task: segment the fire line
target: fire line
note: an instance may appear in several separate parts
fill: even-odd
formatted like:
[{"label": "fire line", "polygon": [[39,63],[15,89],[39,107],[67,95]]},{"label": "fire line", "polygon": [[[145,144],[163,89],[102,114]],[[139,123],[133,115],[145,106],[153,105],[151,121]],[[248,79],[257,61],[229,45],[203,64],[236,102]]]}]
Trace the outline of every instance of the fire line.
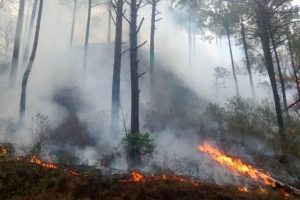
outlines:
[{"label": "fire line", "polygon": [[276,183],[273,179],[272,177],[265,173],[261,172],[251,165],[245,163],[239,159],[231,157],[227,155],[221,151],[216,148],[205,142],[204,144],[198,147],[200,151],[207,154],[214,160],[223,166],[225,166],[231,170],[239,173],[244,176],[249,177],[257,181],[260,181],[269,186],[276,187]]}]

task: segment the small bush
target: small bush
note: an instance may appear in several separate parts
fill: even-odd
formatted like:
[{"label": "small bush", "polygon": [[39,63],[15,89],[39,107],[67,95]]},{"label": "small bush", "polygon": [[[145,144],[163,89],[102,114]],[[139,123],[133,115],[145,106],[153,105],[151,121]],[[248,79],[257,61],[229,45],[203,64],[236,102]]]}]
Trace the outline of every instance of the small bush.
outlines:
[{"label": "small bush", "polygon": [[155,147],[154,140],[150,137],[149,133],[140,133],[136,134],[130,133],[131,134],[126,134],[126,135],[122,140],[122,144],[124,147],[125,151],[127,154],[129,158],[134,159],[140,160],[140,159],[145,157],[148,156],[152,157]]}]

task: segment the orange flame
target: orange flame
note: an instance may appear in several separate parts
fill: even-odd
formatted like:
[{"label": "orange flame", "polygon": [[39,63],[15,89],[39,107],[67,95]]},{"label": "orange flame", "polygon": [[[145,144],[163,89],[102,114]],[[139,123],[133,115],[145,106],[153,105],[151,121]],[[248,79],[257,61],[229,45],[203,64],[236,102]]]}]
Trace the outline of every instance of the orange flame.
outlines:
[{"label": "orange flame", "polygon": [[131,180],[134,182],[145,182],[145,178],[143,174],[141,172],[137,171],[133,171],[131,174]]},{"label": "orange flame", "polygon": [[201,152],[209,154],[211,158],[219,163],[224,166],[225,166],[233,171],[237,172],[243,175],[251,178],[257,181],[262,181],[264,184],[275,187],[275,181],[267,174],[259,171],[251,165],[243,163],[240,159],[233,158],[224,154],[224,153],[208,144],[209,143],[203,143],[205,144],[199,146],[199,149]]},{"label": "orange flame", "polygon": [[249,189],[246,187],[240,187],[237,189],[241,192],[249,192]]},{"label": "orange flame", "polygon": [[51,169],[58,169],[58,167],[54,164],[50,162],[46,162],[39,159],[35,156],[33,156],[30,160],[29,162],[32,163],[36,164],[43,167]]},{"label": "orange flame", "polygon": [[129,180],[121,180],[122,184],[123,183],[135,182],[140,183],[148,181],[170,181],[174,182],[191,184],[195,186],[199,186],[200,185],[199,181],[192,179],[185,178],[180,176],[172,175],[153,175],[155,174],[145,175],[143,174],[139,171],[133,171]]}]

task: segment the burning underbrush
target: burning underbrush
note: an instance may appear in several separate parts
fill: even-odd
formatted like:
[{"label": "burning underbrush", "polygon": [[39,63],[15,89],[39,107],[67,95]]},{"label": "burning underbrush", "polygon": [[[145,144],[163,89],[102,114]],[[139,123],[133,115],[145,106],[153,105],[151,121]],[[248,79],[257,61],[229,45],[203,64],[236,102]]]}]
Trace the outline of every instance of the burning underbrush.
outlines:
[{"label": "burning underbrush", "polygon": [[106,199],[187,199],[249,199],[296,199],[296,189],[282,183],[273,178],[269,175],[258,170],[252,166],[244,163],[240,160],[229,156],[217,149],[207,143],[199,146],[199,151],[205,153],[218,164],[252,180],[253,184],[236,186],[232,185],[220,185],[208,183],[195,177],[180,176],[173,173],[157,173],[143,172],[136,170],[129,173],[102,175],[101,171],[87,166],[83,167],[75,166],[68,168],[62,167],[51,161],[45,161],[40,159],[36,156],[26,157],[13,157],[9,155],[9,150],[4,147],[0,147],[0,193],[1,199]]}]

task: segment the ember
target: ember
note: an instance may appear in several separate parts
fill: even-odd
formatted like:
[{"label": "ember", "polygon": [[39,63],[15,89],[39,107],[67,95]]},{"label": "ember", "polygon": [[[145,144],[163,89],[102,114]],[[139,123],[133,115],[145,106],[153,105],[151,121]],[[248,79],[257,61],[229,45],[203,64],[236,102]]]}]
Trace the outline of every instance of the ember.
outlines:
[{"label": "ember", "polygon": [[147,175],[142,174],[140,171],[133,171],[129,180],[122,180],[121,182],[125,183],[132,182],[139,182],[156,181],[170,181],[180,183],[185,183],[190,184],[194,186],[199,186],[200,184],[200,182],[196,180],[174,175],[157,175],[153,174]]},{"label": "ember", "polygon": [[0,156],[7,156],[8,154],[8,150],[6,148],[2,147],[0,147]]},{"label": "ember", "polygon": [[200,151],[209,154],[211,158],[219,163],[224,166],[225,166],[233,171],[237,172],[243,175],[251,178],[257,181],[260,181],[267,185],[274,187],[275,187],[275,181],[267,174],[259,171],[251,165],[243,163],[240,159],[234,158],[227,155],[207,143],[204,143],[204,145],[200,145],[199,148]]},{"label": "ember", "polygon": [[145,182],[145,178],[143,174],[142,174],[138,171],[133,171],[131,175],[131,180],[134,182]]},{"label": "ember", "polygon": [[241,192],[249,192],[249,189],[246,187],[240,187],[237,189]]},{"label": "ember", "polygon": [[30,162],[36,164],[45,168],[54,169],[58,169],[58,167],[54,164],[50,162],[46,162],[41,160],[34,156],[30,159],[29,163]]}]

